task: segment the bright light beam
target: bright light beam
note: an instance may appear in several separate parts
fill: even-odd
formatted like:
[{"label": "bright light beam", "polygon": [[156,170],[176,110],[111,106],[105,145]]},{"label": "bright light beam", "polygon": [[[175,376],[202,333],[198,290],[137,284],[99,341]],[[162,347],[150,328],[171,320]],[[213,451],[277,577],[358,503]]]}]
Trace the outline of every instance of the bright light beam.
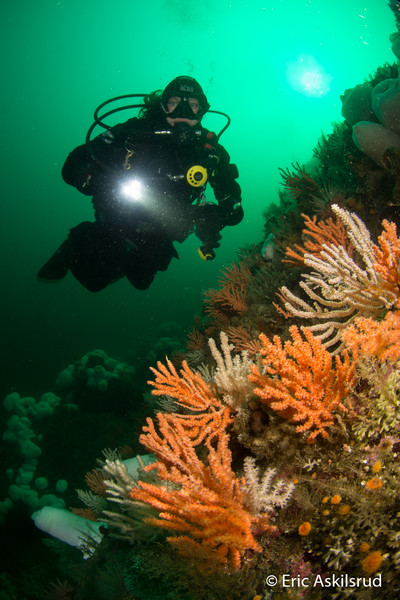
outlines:
[{"label": "bright light beam", "polygon": [[122,187],[121,191],[123,195],[127,200],[134,201],[143,200],[143,186],[140,181],[136,179],[132,179],[124,183]]}]

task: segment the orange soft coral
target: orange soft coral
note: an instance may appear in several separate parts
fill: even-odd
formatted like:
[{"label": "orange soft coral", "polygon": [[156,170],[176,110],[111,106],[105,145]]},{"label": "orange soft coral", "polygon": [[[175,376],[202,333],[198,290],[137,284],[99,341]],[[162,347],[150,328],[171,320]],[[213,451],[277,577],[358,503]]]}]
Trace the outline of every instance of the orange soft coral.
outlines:
[{"label": "orange soft coral", "polygon": [[[382,223],[384,230],[378,239],[379,247],[374,245],[374,251],[376,259],[374,266],[374,270],[381,275],[384,281],[384,287],[399,297],[400,279],[400,240],[397,235],[395,223],[384,220]],[[400,309],[400,298],[396,306]]]},{"label": "orange soft coral", "polygon": [[172,363],[167,358],[167,367],[160,362],[156,363],[159,370],[151,368],[156,377],[155,381],[147,381],[155,388],[151,391],[155,395],[165,395],[174,399],[176,404],[187,410],[187,414],[164,414],[167,420],[179,421],[194,445],[200,444],[204,439],[214,435],[218,431],[225,428],[232,420],[229,408],[218,399],[209,385],[205,382],[200,374],[192,371],[184,360],[179,375]]},{"label": "orange soft coral", "polygon": [[306,239],[303,247],[297,244],[294,245],[297,251],[287,246],[285,255],[289,258],[282,260],[282,262],[298,264],[299,263],[304,263],[304,258],[305,254],[312,254],[317,257],[320,257],[323,250],[323,244],[334,244],[345,248],[349,256],[352,256],[353,251],[353,247],[347,235],[346,229],[339,217],[336,215],[335,220],[330,217],[317,223],[317,217],[314,215],[312,219],[303,213],[302,215],[304,219],[305,227],[302,232]]},{"label": "orange soft coral", "polygon": [[[381,362],[386,360],[395,362],[400,359],[400,310],[386,313],[385,318],[381,321],[371,318],[361,317],[356,319],[354,324],[347,327],[342,335],[342,339],[353,352],[368,356],[376,356]],[[381,293],[385,291],[391,293],[395,297],[394,306],[400,309],[400,240],[397,235],[395,223],[383,220],[383,233],[378,237],[379,245],[373,248],[376,261],[373,267],[376,273],[382,278],[380,287]]]},{"label": "orange soft coral", "polygon": [[163,482],[170,482],[170,488],[141,481],[130,492],[131,499],[147,503],[159,512],[158,516],[146,519],[148,524],[169,530],[177,534],[166,539],[183,554],[205,560],[209,566],[213,564],[227,564],[234,568],[239,568],[244,553],[251,551],[260,552],[261,548],[254,538],[252,532],[252,526],[256,519],[244,506],[243,478],[237,478],[231,468],[231,453],[228,447],[229,436],[223,428],[205,440],[208,455],[205,462],[199,459],[194,448],[193,441],[187,433],[178,415],[168,415],[160,413],[157,416],[160,435],[156,432],[154,424],[150,418],[140,439],[148,450],[155,453],[158,461],[145,470],[156,469],[159,479]]},{"label": "orange soft coral", "polygon": [[301,167],[298,162],[297,164],[292,164],[293,170],[291,173],[287,167],[287,169],[279,168],[280,173],[283,180],[283,184],[291,196],[297,199],[303,195],[312,196],[318,194],[320,188],[311,175],[305,171],[305,166]]},{"label": "orange soft coral", "polygon": [[261,344],[260,340],[254,340],[250,332],[247,331],[244,327],[240,326],[235,327],[231,326],[226,328],[226,333],[230,342],[235,346],[235,350],[240,351],[246,351],[250,357],[251,357],[260,352]]},{"label": "orange soft coral", "polygon": [[381,362],[386,360],[394,362],[400,360],[400,310],[393,312],[388,312],[384,319],[380,322],[371,318],[358,318],[353,325],[347,327],[342,335],[342,338],[346,344],[353,352],[366,356],[376,356]]},{"label": "orange soft coral", "polygon": [[219,281],[220,288],[216,290],[212,289],[205,292],[205,312],[218,321],[223,321],[233,314],[242,314],[247,311],[248,307],[246,299],[246,291],[248,282],[251,276],[249,269],[240,262],[238,266],[234,263],[226,269]]},{"label": "orange soft coral", "polygon": [[296,428],[298,432],[311,431],[308,437],[308,442],[313,442],[317,436],[328,437],[327,428],[334,425],[334,413],[338,410],[347,410],[343,404],[354,378],[354,367],[345,351],[342,357],[334,356],[334,365],[332,357],[321,342],[313,336],[309,329],[304,329],[305,341],[296,326],[291,326],[290,331],[293,341],[287,341],[283,344],[279,337],[275,336],[272,342],[263,334],[259,335],[263,345],[262,354],[265,373],[261,373],[256,365],[252,365],[249,379],[257,385],[254,391],[260,397],[262,402],[290,422],[299,423]]},{"label": "orange soft coral", "polygon": [[194,372],[190,369],[186,361],[183,361],[180,376],[171,361],[167,359],[167,366],[163,365],[160,361],[157,364],[158,369],[151,367],[151,370],[156,377],[154,381],[148,381],[149,385],[153,386],[152,394],[157,395],[166,395],[175,399],[176,403],[185,408],[197,412],[206,410],[211,406],[218,408],[222,406],[220,401],[215,397],[210,386],[205,382],[200,373]]}]

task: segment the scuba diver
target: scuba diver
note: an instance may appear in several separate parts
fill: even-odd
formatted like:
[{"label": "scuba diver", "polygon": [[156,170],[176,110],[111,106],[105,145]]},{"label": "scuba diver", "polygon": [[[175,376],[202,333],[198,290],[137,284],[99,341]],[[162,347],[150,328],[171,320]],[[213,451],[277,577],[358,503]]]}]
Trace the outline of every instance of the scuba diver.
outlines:
[{"label": "scuba diver", "polygon": [[[150,286],[157,271],[165,271],[173,257],[179,258],[173,242],[183,242],[193,231],[201,242],[198,255],[205,261],[215,259],[215,249],[219,247],[220,231],[226,226],[238,225],[243,217],[240,186],[237,182],[238,172],[227,152],[218,142],[219,136],[201,126],[201,120],[210,107],[202,88],[193,77],[179,76],[169,83],[162,93],[154,92],[144,97],[139,116],[113,127],[106,126],[95,120],[107,130],[90,141],[90,128],[86,142],[69,154],[62,170],[63,180],[92,198],[95,214],[95,222],[84,221],[70,230],[68,237],[38,273],[38,280],[53,281],[62,279],[70,270],[79,282],[89,290],[96,292],[125,276],[135,288],[143,290]],[[205,187],[209,181],[218,204],[205,200]]]}]

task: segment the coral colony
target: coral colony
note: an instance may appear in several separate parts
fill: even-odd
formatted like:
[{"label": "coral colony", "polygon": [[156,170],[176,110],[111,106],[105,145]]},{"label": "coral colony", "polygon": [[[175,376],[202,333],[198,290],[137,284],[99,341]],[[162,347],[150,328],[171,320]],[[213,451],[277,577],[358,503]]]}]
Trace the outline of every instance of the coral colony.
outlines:
[{"label": "coral colony", "polygon": [[[12,413],[3,440],[19,447],[22,467],[10,474],[12,482],[2,510],[18,499],[30,504],[36,526],[70,544],[80,546],[86,560],[76,551],[74,567],[64,573],[65,598],[142,598],[254,600],[287,598],[296,599],[394,598],[400,595],[400,246],[397,227],[400,222],[400,91],[397,64],[380,67],[374,75],[342,96],[344,121],[316,145],[313,169],[297,165],[281,171],[283,186],[279,204],[270,204],[265,213],[265,243],[241,249],[240,260],[223,271],[217,289],[205,291],[204,312],[187,338],[186,349],[156,363],[149,384],[154,402],[138,437],[142,449],[138,456],[125,461],[121,447],[109,449],[86,476],[86,489],[79,490],[73,510],[50,498],[44,503],[39,489],[46,482],[33,482],[40,457],[40,421],[43,410],[51,419],[63,401],[76,413],[76,381],[98,395],[107,394],[113,382],[133,380],[135,372],[100,353],[75,363],[60,375],[59,396],[47,395],[38,402],[10,395],[4,405]],[[394,51],[398,57],[399,33],[391,37]],[[390,3],[397,17],[399,4]]]}]

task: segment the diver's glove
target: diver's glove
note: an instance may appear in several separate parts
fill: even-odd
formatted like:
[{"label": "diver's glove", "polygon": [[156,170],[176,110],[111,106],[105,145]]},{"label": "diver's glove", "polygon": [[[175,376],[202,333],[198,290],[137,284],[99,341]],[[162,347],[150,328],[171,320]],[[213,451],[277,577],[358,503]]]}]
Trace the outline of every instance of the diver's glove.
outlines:
[{"label": "diver's glove", "polygon": [[205,261],[209,261],[215,259],[215,253],[211,245],[207,244],[203,244],[199,249],[198,247],[198,252],[201,259]]}]

